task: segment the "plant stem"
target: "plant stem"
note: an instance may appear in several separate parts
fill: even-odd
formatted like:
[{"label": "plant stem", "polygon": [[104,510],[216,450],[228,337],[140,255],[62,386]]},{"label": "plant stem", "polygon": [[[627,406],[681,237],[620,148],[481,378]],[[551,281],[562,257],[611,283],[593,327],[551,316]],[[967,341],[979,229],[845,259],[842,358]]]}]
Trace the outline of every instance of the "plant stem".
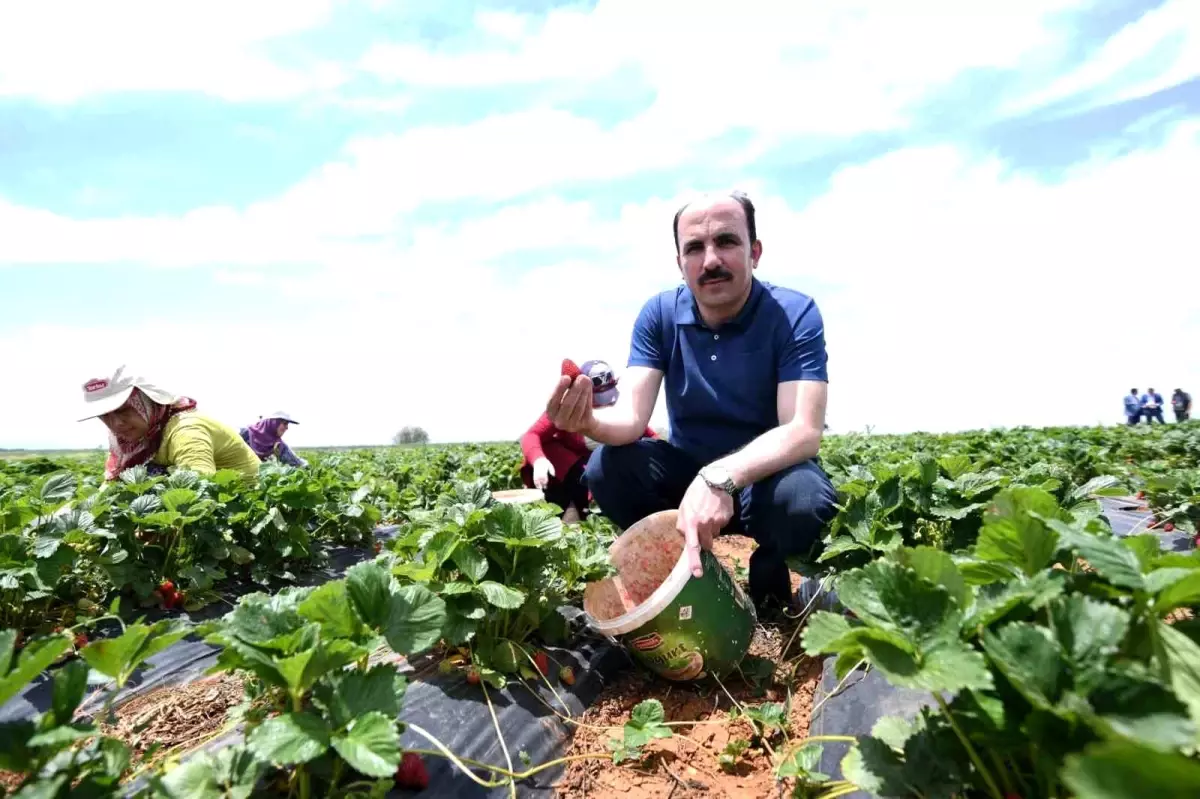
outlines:
[{"label": "plant stem", "polygon": [[342,773],[344,768],[344,762],[339,756],[335,761],[331,778],[330,784],[328,788],[328,795],[333,796],[337,796],[336,789],[342,777]]},{"label": "plant stem", "polygon": [[309,774],[303,765],[297,767],[299,778],[299,787],[301,799],[310,799],[311,789],[311,782]]},{"label": "plant stem", "polygon": [[995,750],[988,750],[991,761],[1000,777],[1004,789],[1006,794],[1015,793],[1014,786],[1011,778],[1006,767]]},{"label": "plant stem", "polygon": [[824,697],[810,709],[809,716],[811,718],[816,715],[818,710],[822,707],[825,702],[839,693],[845,685],[849,678],[867,661],[863,658],[843,677],[831,692]]},{"label": "plant stem", "polygon": [[[546,684],[567,713],[570,714],[570,709],[563,698],[557,691],[549,680],[547,675],[542,675],[537,666],[536,662],[526,648],[516,641],[509,641],[520,650],[530,663],[535,673],[539,675],[539,679]],[[536,696],[537,691],[533,691]]]},{"label": "plant stem", "polygon": [[[455,755],[431,734],[411,723],[406,723],[408,728],[430,741],[438,749],[434,750],[420,749],[406,749],[405,751],[424,756],[444,757],[449,760],[477,784],[483,787],[499,787],[508,783],[508,779],[515,780],[522,780],[559,765],[588,760],[611,760],[612,756],[611,752],[596,752],[567,756],[543,763],[521,772],[512,772],[502,767]],[[468,766],[494,773],[509,778],[504,781],[495,782],[484,780],[474,773]]]},{"label": "plant stem", "polygon": [[982,777],[994,799],[1003,799],[1003,795],[990,773],[986,768],[968,737],[963,732],[940,693],[935,691],[932,695],[960,741],[964,746],[970,758]]},{"label": "plant stem", "polygon": [[[501,748],[509,771],[513,770],[511,758],[501,729],[487,688],[487,684],[481,681],[480,685],[483,690],[484,695]],[[515,781],[510,779],[509,783],[510,795],[512,799],[516,799],[516,795]]]}]

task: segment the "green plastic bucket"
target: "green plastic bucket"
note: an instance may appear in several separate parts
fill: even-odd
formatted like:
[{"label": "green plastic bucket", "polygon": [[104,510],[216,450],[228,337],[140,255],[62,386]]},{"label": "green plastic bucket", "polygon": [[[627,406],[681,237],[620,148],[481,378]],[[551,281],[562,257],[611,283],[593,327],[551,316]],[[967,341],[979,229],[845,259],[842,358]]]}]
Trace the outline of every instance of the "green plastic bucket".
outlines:
[{"label": "green plastic bucket", "polygon": [[683,536],[676,529],[677,510],[655,513],[626,530],[610,548],[610,560],[619,572],[617,576],[587,585],[583,603],[590,627],[626,647],[639,662],[666,679],[689,682],[710,675],[724,677],[742,661],[748,650],[757,620],[753,606],[731,575],[709,551],[702,552],[703,576],[693,577],[686,561]]}]

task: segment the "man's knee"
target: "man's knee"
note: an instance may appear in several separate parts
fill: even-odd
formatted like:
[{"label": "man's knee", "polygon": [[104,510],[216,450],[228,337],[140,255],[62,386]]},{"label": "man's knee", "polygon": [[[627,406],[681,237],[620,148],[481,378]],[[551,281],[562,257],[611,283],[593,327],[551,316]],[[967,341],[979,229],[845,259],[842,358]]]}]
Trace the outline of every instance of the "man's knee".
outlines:
[{"label": "man's knee", "polygon": [[826,474],[814,461],[807,461],[784,470],[759,483],[751,500],[753,535],[761,544],[769,541],[786,554],[801,555],[811,551],[820,539],[826,525],[836,514],[837,494]]},{"label": "man's knee", "polygon": [[645,442],[639,441],[630,444],[618,446],[602,444],[593,451],[586,468],[586,482],[593,496],[601,507],[614,496],[642,482],[650,454],[640,445]]},{"label": "man's knee", "polygon": [[772,504],[781,512],[789,517],[818,520],[823,524],[833,518],[836,512],[837,494],[828,477],[815,461],[811,460],[791,467],[776,475]]}]

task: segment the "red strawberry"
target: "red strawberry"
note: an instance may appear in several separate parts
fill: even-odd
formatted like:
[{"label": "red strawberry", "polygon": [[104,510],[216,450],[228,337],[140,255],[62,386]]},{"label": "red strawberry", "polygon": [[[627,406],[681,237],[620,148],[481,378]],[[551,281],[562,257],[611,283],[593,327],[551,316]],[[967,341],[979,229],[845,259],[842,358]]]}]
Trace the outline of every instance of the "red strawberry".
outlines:
[{"label": "red strawberry", "polygon": [[466,674],[466,681],[472,685],[478,685],[481,680],[480,672],[474,668],[470,668]]},{"label": "red strawberry", "polygon": [[559,672],[559,678],[561,682],[569,686],[573,685],[575,682],[575,676],[571,666],[563,666]]},{"label": "red strawberry", "polygon": [[543,651],[539,651],[534,654],[533,659],[538,671],[544,676],[548,676],[550,672],[549,669],[549,660],[547,654]]},{"label": "red strawberry", "polygon": [[395,781],[401,788],[412,788],[419,791],[429,787],[429,776],[425,765],[419,754],[411,752],[405,752],[402,757],[400,765],[395,774]]},{"label": "red strawberry", "polygon": [[561,375],[570,377],[573,380],[581,374],[581,371],[575,363],[569,359],[563,359],[561,367]]},{"label": "red strawberry", "polygon": [[176,589],[172,581],[164,578],[160,584],[159,589],[165,595],[174,593]]},{"label": "red strawberry", "polygon": [[1143,491],[1138,491],[1136,495],[1137,500],[1138,499],[1144,499],[1145,497],[1145,492]]},{"label": "red strawberry", "polygon": [[88,645],[88,639],[86,634],[82,632],[75,635],[74,645],[76,649],[81,649]]},{"label": "red strawberry", "polygon": [[376,541],[373,546],[375,554],[379,554],[382,549],[382,545],[380,542]]},{"label": "red strawberry", "polygon": [[1175,528],[1174,524],[1170,522],[1166,522],[1163,526],[1164,531],[1169,532],[1173,532]]}]

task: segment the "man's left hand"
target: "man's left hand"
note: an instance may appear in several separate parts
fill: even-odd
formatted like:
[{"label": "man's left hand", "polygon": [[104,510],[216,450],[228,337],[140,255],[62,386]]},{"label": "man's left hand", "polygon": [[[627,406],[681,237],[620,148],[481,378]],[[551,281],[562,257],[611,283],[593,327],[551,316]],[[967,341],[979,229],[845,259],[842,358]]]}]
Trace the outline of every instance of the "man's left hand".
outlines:
[{"label": "man's left hand", "polygon": [[732,518],[734,511],[733,497],[721,490],[710,486],[698,475],[687,490],[679,508],[677,528],[685,536],[685,549],[692,574],[696,577],[702,576],[701,549],[711,550],[713,538]]}]

